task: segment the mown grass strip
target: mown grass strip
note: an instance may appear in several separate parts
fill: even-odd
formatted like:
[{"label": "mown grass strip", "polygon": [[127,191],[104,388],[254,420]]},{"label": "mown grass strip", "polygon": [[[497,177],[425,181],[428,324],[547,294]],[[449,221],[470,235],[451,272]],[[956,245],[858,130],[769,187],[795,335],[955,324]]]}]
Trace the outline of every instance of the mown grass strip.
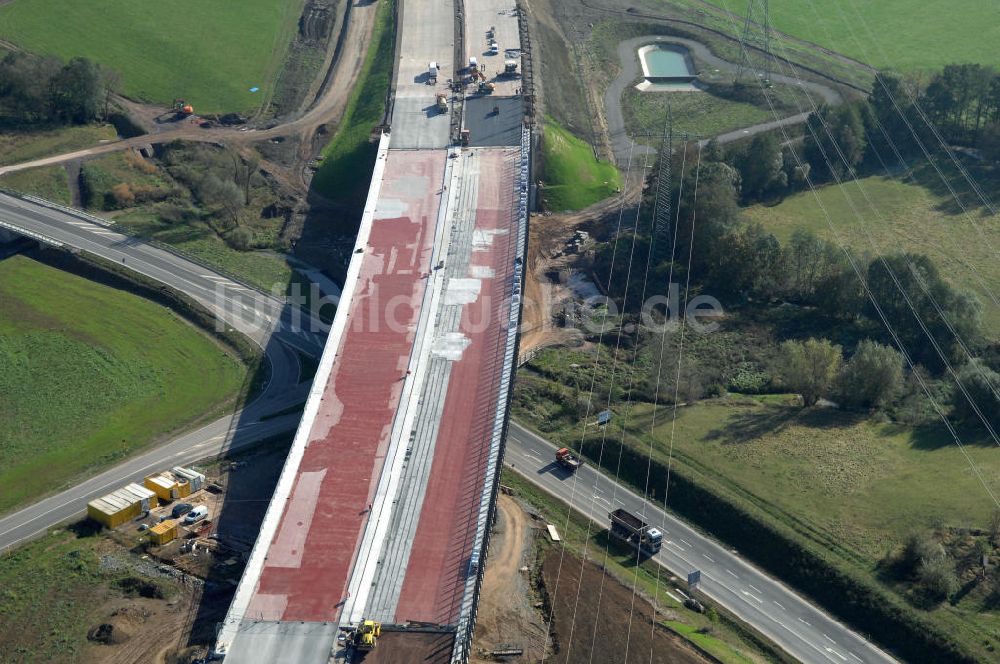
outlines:
[{"label": "mown grass strip", "polygon": [[[351,94],[342,122],[331,140],[322,151],[323,163],[313,178],[312,190],[332,202],[338,203],[350,209],[363,205],[374,164],[377,147],[371,140],[371,132],[382,120],[391,79],[395,46],[393,19],[395,1],[383,1],[378,9],[369,48],[357,83]],[[350,228],[343,228],[346,234]]]}]

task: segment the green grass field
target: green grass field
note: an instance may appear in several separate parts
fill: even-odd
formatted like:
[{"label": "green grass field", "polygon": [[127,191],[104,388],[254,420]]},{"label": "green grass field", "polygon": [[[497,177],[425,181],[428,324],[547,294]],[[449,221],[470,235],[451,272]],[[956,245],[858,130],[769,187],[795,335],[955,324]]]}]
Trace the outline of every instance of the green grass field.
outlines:
[{"label": "green grass field", "polygon": [[0,176],[0,188],[5,188],[22,193],[38,196],[57,203],[68,205],[72,203],[66,170],[61,166],[49,166],[10,173]]},{"label": "green grass field", "polygon": [[61,487],[85,471],[113,462],[165,435],[233,404],[246,378],[246,368],[214,342],[163,307],[133,295],[15,256],[0,263],[0,413],[0,512]]},{"label": "green grass field", "polygon": [[126,605],[125,594],[115,583],[128,578],[148,583],[164,595],[163,607],[179,593],[176,581],[147,577],[132,569],[109,569],[101,566],[101,556],[110,555],[124,566],[137,560],[105,538],[92,536],[83,528],[77,536],[71,529],[54,532],[18,548],[0,562],[0,658],[6,664],[28,664],[33,662],[72,663],[94,660],[93,648],[105,648],[88,642],[87,633],[90,628],[108,619],[112,605]]},{"label": "green grass field", "polygon": [[947,278],[955,285],[975,291],[983,303],[987,334],[996,337],[1000,328],[1000,309],[991,298],[1000,298],[1000,216],[984,217],[979,210],[972,210],[969,218],[954,212],[947,198],[916,184],[909,184],[883,177],[869,177],[843,187],[832,185],[817,190],[818,199],[810,192],[799,193],[772,207],[754,206],[744,211],[747,217],[762,224],[781,239],[787,239],[796,228],[806,228],[835,241],[827,215],[843,241],[859,252],[888,253],[903,250],[927,254],[933,259]]},{"label": "green grass field", "polygon": [[[174,98],[185,98],[200,112],[243,112],[255,109],[270,95],[298,21],[305,0],[246,0],[239,2],[177,0],[173,2],[143,3],[126,0],[95,0],[80,3],[74,0],[20,0],[0,6],[0,37],[35,53],[56,55],[66,59],[76,56],[87,56],[123,74],[124,93],[140,100],[169,104]],[[256,93],[248,92],[253,86],[261,89]]]},{"label": "green grass field", "polygon": [[117,132],[112,125],[83,125],[33,131],[0,131],[0,166],[23,162],[94,146],[102,141],[117,139]]},{"label": "green grass field", "polygon": [[[946,64],[967,62],[1000,65],[1000,22],[997,18],[995,5],[981,0],[952,0],[944,4],[914,0],[881,0],[877,1],[844,0],[822,3],[812,0],[785,0],[770,4],[770,15],[773,26],[780,31],[834,50],[876,67],[910,71],[937,69]],[[709,4],[740,14],[745,14],[748,0],[708,0]],[[693,6],[705,4],[695,0],[680,0],[678,4]]]},{"label": "green grass field", "polygon": [[627,129],[631,135],[659,135],[662,131],[668,100],[673,113],[675,132],[708,137],[714,136],[736,129],[775,120],[771,111],[751,104],[724,99],[708,92],[672,93],[641,92],[630,86],[624,91],[622,103]]},{"label": "green grass field", "polygon": [[549,117],[545,122],[544,136],[542,142],[542,171],[541,178],[544,183],[542,194],[546,209],[558,212],[583,209],[608,197],[619,191],[622,183],[620,174],[613,164],[596,160],[589,144],[576,137]]}]

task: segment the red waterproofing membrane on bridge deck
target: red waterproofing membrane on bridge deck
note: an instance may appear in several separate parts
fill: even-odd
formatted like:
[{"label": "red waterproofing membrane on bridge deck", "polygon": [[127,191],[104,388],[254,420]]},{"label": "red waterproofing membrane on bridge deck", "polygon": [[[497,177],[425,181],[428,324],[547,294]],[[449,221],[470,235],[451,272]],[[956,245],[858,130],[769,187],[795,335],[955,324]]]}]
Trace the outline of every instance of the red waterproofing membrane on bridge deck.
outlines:
[{"label": "red waterproofing membrane on bridge deck", "polygon": [[368,508],[378,483],[411,352],[433,246],[446,154],[442,151],[390,151],[368,245],[351,305],[346,329],[287,504],[246,616],[250,619],[297,621],[329,621],[337,619],[347,592],[350,571],[368,515]]},{"label": "red waterproofing membrane on bridge deck", "polygon": [[510,291],[518,238],[514,187],[518,150],[482,150],[475,226],[477,239],[471,256],[469,277],[478,277],[474,267],[489,267],[495,275],[483,279],[478,300],[465,306],[460,329],[471,341],[451,371],[430,477],[395,617],[398,624],[410,620],[450,624],[457,622],[477,526],[477,519],[498,400],[507,331]]}]

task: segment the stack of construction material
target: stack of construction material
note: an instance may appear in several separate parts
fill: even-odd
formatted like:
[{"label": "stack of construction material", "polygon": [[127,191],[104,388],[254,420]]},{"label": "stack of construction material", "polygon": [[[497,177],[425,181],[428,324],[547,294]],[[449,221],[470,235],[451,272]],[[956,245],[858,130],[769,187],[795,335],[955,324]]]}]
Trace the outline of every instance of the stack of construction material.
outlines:
[{"label": "stack of construction material", "polygon": [[173,519],[164,521],[153,526],[149,531],[153,542],[157,545],[163,545],[175,539],[178,534],[178,521]]},{"label": "stack of construction material", "polygon": [[131,483],[125,487],[103,497],[94,500],[88,503],[88,516],[98,522],[109,528],[114,528],[134,518],[158,505],[158,498],[156,493],[136,483]]}]

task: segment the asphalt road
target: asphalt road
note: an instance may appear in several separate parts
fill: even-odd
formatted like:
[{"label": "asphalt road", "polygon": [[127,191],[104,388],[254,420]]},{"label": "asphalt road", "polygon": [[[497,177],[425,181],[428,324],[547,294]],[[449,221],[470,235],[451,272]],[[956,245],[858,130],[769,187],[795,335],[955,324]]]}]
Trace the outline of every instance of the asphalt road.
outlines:
[{"label": "asphalt road", "polygon": [[107,222],[69,209],[24,199],[0,193],[0,224],[9,229],[24,231],[36,238],[45,238],[89,253],[120,264],[190,296],[263,347],[268,344],[274,334],[278,340],[312,356],[321,355],[325,340],[325,326],[304,316],[281,300],[238,283],[174,253],[118,232]]},{"label": "asphalt road", "polygon": [[126,267],[190,295],[262,346],[270,368],[269,379],[259,395],[242,409],[148,451],[35,504],[0,517],[0,552],[14,546],[57,524],[84,515],[87,502],[130,481],[139,480],[152,471],[218,454],[227,449],[234,451],[282,433],[293,431],[299,423],[300,412],[267,419],[260,418],[286,411],[305,401],[311,382],[301,382],[298,351],[314,357],[322,353],[326,334],[309,332],[307,320],[296,321],[298,313],[279,300],[232,281],[182,257],[121,234],[84,215],[0,194],[0,226],[16,229],[117,262],[123,262]]},{"label": "asphalt road", "polygon": [[664,532],[664,546],[654,560],[672,573],[683,578],[696,569],[701,571],[701,592],[753,626],[793,656],[804,662],[831,662],[837,664],[856,662],[885,664],[896,660],[730,550],[708,538],[587,464],[571,476],[553,462],[555,446],[512,421],[508,432],[505,462],[528,480],[568,504],[603,528],[608,528],[608,513],[614,508],[623,507]]}]

